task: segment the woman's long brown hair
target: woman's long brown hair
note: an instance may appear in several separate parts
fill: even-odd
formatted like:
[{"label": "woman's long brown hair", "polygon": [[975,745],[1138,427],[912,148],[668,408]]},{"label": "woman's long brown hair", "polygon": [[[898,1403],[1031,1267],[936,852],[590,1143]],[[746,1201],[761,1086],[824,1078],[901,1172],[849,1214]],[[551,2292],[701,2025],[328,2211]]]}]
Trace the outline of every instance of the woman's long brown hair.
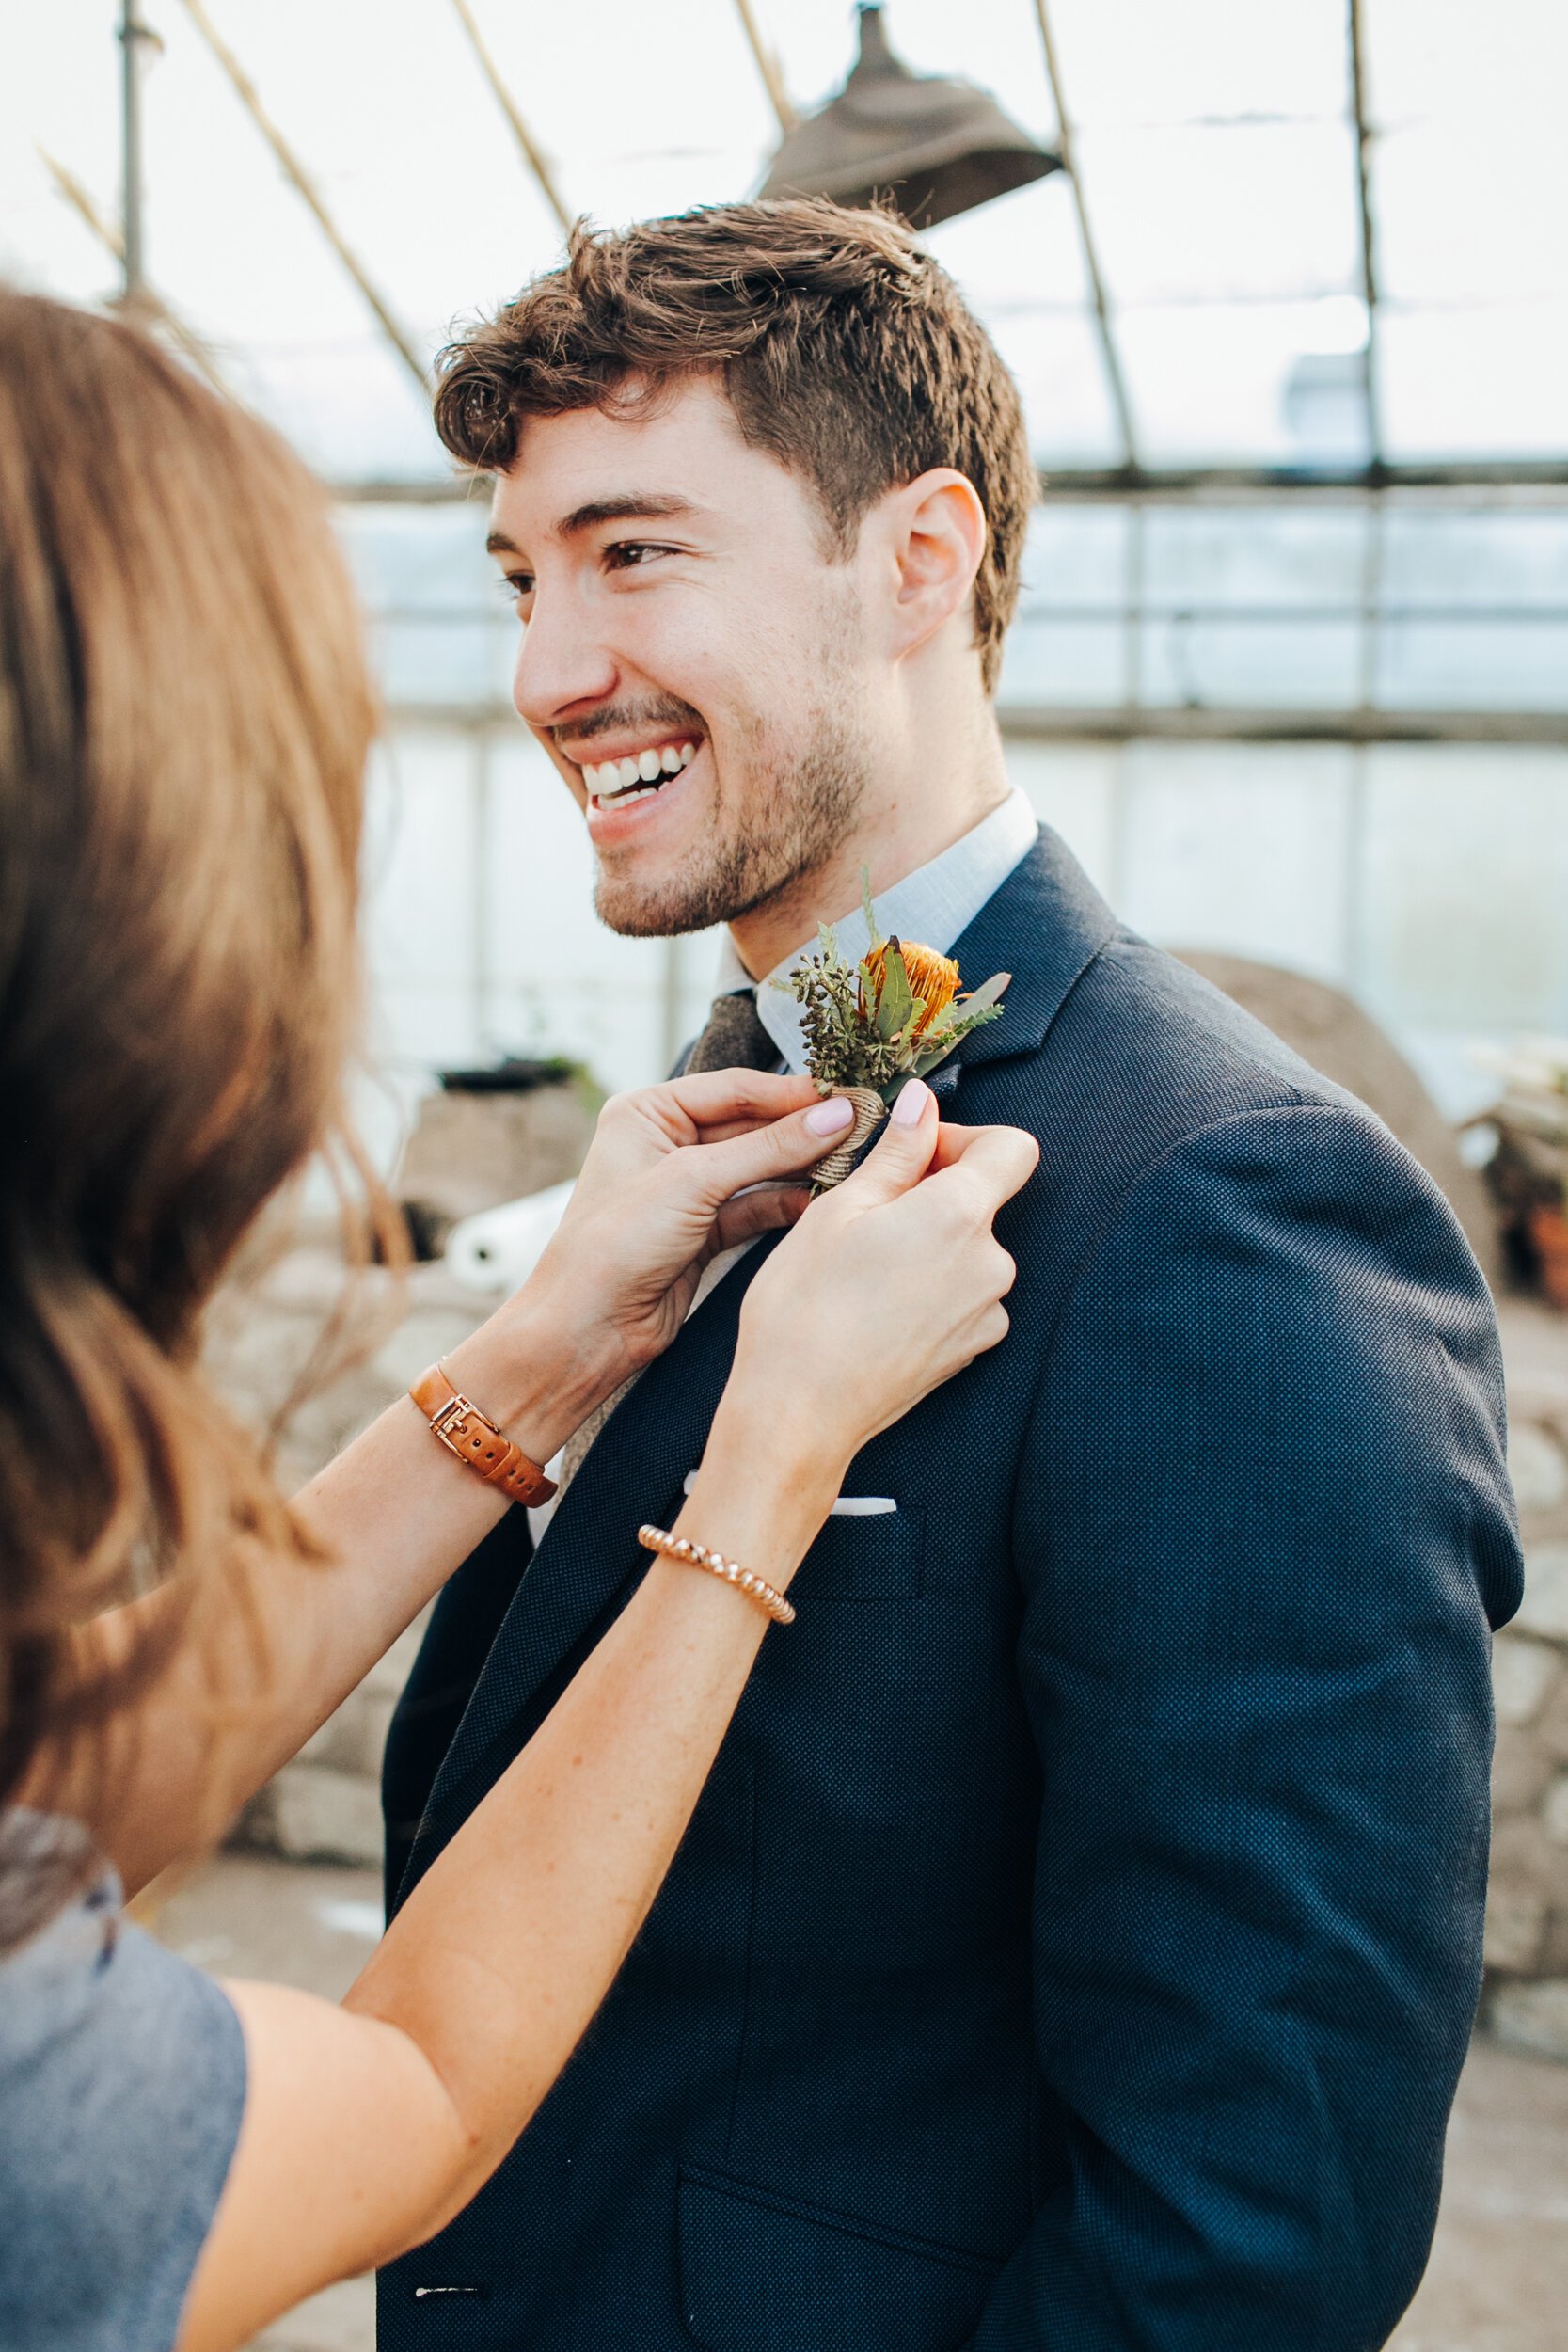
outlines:
[{"label": "woman's long brown hair", "polygon": [[[196,1368],[203,1304],[265,1200],[332,1130],[359,1003],[355,922],[362,772],[375,717],[355,603],[321,489],[277,438],[126,325],[0,291],[0,1804],[44,1742],[108,1720],[223,1591],[223,1569],[254,1546],[309,1551],[252,1443],[217,1405]],[[161,1581],[172,1588],[155,1635],[92,1675],[76,1664],[71,1629]]]}]

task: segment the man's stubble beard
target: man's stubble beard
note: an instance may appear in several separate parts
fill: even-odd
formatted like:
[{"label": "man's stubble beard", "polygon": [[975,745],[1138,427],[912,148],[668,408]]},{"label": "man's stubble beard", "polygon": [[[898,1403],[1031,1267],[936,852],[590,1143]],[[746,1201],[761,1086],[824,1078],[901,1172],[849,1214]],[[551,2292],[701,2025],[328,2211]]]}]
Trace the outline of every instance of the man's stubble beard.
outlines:
[{"label": "man's stubble beard", "polygon": [[708,846],[689,859],[678,876],[650,883],[600,867],[594,893],[595,912],[608,928],[623,935],[672,937],[738,920],[798,888],[830,861],[857,818],[871,776],[870,748],[855,720],[849,666],[841,646],[821,649],[816,669],[820,695],[802,745],[791,755],[769,754],[768,725],[758,713],[736,732],[745,773],[744,797],[721,800]]}]

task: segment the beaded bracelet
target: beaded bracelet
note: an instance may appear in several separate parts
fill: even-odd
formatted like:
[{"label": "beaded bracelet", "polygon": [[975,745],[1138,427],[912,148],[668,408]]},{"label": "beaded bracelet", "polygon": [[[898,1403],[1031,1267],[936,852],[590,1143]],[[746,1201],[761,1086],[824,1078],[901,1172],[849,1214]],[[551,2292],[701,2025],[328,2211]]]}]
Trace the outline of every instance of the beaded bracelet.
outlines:
[{"label": "beaded bracelet", "polygon": [[785,1626],[795,1621],[796,1610],[784,1595],[761,1576],[685,1537],[677,1537],[647,1522],[639,1529],[638,1541],[646,1549],[681,1564],[700,1567],[731,1583],[759,1606],[776,1622]]}]

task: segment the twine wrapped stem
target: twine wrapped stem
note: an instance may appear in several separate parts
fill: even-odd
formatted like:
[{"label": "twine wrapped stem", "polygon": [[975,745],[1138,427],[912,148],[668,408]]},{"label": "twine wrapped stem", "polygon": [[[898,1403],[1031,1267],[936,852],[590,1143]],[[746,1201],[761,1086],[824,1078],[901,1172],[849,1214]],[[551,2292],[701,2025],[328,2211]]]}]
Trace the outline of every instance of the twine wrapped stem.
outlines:
[{"label": "twine wrapped stem", "polygon": [[847,1099],[855,1108],[855,1122],[842,1142],[815,1168],[812,1189],[815,1195],[835,1186],[852,1172],[862,1148],[889,1113],[879,1092],[868,1087],[835,1085],[823,1089],[824,1095]]}]

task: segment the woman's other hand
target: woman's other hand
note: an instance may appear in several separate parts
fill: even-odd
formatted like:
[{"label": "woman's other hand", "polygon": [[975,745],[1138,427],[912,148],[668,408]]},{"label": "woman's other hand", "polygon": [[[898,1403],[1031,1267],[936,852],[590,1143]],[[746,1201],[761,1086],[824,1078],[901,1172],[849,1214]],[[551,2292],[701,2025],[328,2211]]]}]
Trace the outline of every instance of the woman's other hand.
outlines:
[{"label": "woman's other hand", "polygon": [[530,1431],[541,1427],[537,1373],[544,1350],[560,1376],[549,1385],[560,1406],[539,1443],[552,1452],[594,1404],[669,1346],[689,1311],[703,1269],[719,1251],[794,1221],[805,1205],[810,1170],[853,1122],[848,1104],[819,1098],[812,1079],[732,1069],[690,1076],[613,1097],[602,1110],[592,1145],[562,1222],[527,1283],[451,1359],[451,1371],[509,1428],[514,1366],[528,1376]]},{"label": "woman's other hand", "polygon": [[754,1279],[743,1307],[736,1364],[721,1414],[754,1424],[755,1437],[841,1473],[861,1447],[1006,1334],[1009,1320],[1002,1302],[1015,1279],[1015,1263],[993,1236],[993,1216],[1031,1176],[1039,1159],[1035,1137],[1016,1128],[941,1126],[931,1089],[917,1080],[906,1086],[881,1136],[856,1173],[818,1201]]}]

